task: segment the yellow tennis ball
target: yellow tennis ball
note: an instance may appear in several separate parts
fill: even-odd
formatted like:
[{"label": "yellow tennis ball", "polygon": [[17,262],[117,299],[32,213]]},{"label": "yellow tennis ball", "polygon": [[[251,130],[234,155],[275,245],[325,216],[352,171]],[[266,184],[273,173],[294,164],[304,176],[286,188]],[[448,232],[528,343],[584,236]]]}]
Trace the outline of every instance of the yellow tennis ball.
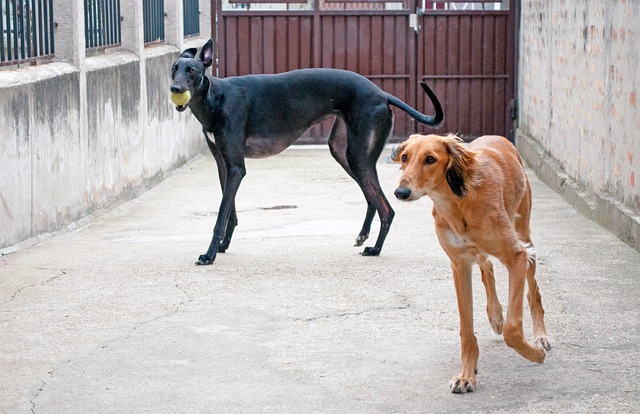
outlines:
[{"label": "yellow tennis ball", "polygon": [[171,99],[174,104],[178,106],[182,106],[186,105],[189,101],[191,97],[190,91],[186,90],[185,92],[181,93],[171,93]]}]

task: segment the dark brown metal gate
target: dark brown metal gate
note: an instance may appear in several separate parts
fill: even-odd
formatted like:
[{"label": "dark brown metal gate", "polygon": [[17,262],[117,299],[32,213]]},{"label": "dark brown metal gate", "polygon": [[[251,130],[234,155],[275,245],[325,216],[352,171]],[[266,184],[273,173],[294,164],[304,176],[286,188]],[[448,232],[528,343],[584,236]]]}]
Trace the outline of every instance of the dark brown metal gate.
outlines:
[{"label": "dark brown metal gate", "polygon": [[[237,0],[212,0],[216,11],[212,32],[216,34],[217,65],[213,68],[220,77],[258,73],[276,73],[306,67],[329,67],[351,70],[366,76],[385,90],[425,113],[432,114],[433,109],[417,83],[424,80],[435,90],[443,105],[446,119],[438,133],[456,132],[464,136],[478,136],[484,134],[500,134],[510,136],[512,129],[512,105],[515,100],[515,32],[516,0],[509,0],[509,10],[486,10],[487,5],[494,5],[500,1],[470,3],[411,0],[388,2],[365,0],[346,2],[338,0],[282,0],[278,3],[264,3],[271,0],[256,0],[241,3]],[[414,131],[427,132],[434,130],[418,124],[401,111],[395,110],[394,140],[401,140]],[[318,143],[326,141],[330,122],[311,129],[301,141]],[[480,5],[484,10],[462,10]]]}]

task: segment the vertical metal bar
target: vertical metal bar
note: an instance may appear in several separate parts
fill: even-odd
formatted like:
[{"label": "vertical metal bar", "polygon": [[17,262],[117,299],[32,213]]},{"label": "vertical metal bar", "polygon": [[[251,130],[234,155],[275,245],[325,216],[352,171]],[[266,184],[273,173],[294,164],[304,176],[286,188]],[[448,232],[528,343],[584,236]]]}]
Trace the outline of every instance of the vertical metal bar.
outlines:
[{"label": "vertical metal bar", "polygon": [[31,0],[30,12],[29,17],[31,22],[30,41],[31,46],[32,50],[32,56],[38,56],[37,43],[37,32],[36,23],[37,17],[35,0]]},{"label": "vertical metal bar", "polygon": [[44,44],[44,54],[47,55],[50,53],[49,37],[50,33],[50,29],[48,24],[49,10],[48,4],[48,0],[43,0],[43,11],[42,18],[43,22]]},{"label": "vertical metal bar", "polygon": [[106,43],[110,45],[114,44],[113,33],[114,18],[113,11],[113,0],[107,0],[105,5],[106,9],[106,17],[105,21],[106,33],[107,37],[106,38]]},{"label": "vertical metal bar", "polygon": [[12,13],[13,19],[13,25],[12,30],[13,34],[12,38],[13,42],[14,59],[17,60],[19,59],[18,52],[19,54],[18,47],[18,41],[17,37],[18,33],[17,25],[18,27],[17,6],[17,1],[14,0],[13,5],[13,9]]},{"label": "vertical metal bar", "polygon": [[50,53],[53,54],[55,53],[54,38],[54,32],[53,11],[53,0],[49,0],[49,24],[50,42],[51,46],[50,49]]},{"label": "vertical metal bar", "polygon": [[143,17],[144,37],[144,41],[146,44],[149,40],[149,0],[143,0],[143,12],[144,16]]},{"label": "vertical metal bar", "polygon": [[108,36],[107,44],[112,45],[116,44],[114,35],[115,31],[115,9],[114,0],[106,0],[107,14],[107,26],[108,28],[107,32]]},{"label": "vertical metal bar", "polygon": [[30,0],[26,0],[23,9],[23,18],[25,22],[26,28],[26,33],[24,33],[23,45],[26,42],[26,53],[25,57],[32,58],[31,47],[31,19]]},{"label": "vertical metal bar", "polygon": [[89,12],[89,1],[91,0],[84,0],[84,9],[85,31],[85,47],[89,48],[93,45],[91,45],[90,33],[91,29],[90,25],[91,25],[90,21]]},{"label": "vertical metal bar", "polygon": [[96,45],[96,31],[97,29],[95,11],[95,1],[97,0],[89,0],[89,8],[90,30],[89,34],[90,38],[90,43],[91,47],[95,47]]},{"label": "vertical metal bar", "polygon": [[193,0],[192,3],[192,17],[194,25],[194,29],[192,34],[196,35],[200,33],[200,29],[199,8],[199,0]]},{"label": "vertical metal bar", "polygon": [[4,33],[4,23],[2,17],[4,13],[4,11],[2,3],[0,1],[0,62],[4,62],[5,60]]},{"label": "vertical metal bar", "polygon": [[160,40],[162,38],[163,24],[162,20],[163,18],[162,14],[162,9],[163,5],[162,5],[156,0],[156,8],[157,6],[156,14],[157,32],[157,36],[156,40]]},{"label": "vertical metal bar", "polygon": [[91,44],[93,48],[99,46],[98,41],[99,22],[97,12],[97,0],[89,0],[91,27],[90,35],[91,39]]},{"label": "vertical metal bar", "polygon": [[104,0],[97,0],[96,5],[96,21],[98,29],[96,36],[97,42],[97,46],[104,46],[104,32],[105,28],[104,19]]},{"label": "vertical metal bar", "polygon": [[6,29],[7,41],[6,43],[8,60],[12,60],[13,55],[12,46],[12,38],[11,13],[12,13],[10,5],[9,0],[6,0],[5,3],[6,9],[5,14],[6,12]]},{"label": "vertical metal bar", "polygon": [[157,8],[157,23],[158,33],[157,40],[162,40],[164,37],[164,27],[163,20],[164,18],[163,13],[163,8],[164,4],[156,0]]},{"label": "vertical metal bar", "polygon": [[97,20],[97,6],[96,4],[97,0],[90,0],[90,11],[91,29],[90,33],[91,41],[92,46],[94,47],[98,46],[97,39],[97,32],[99,28]]},{"label": "vertical metal bar", "polygon": [[152,42],[155,40],[155,0],[149,0],[149,19],[150,24],[149,29],[150,29],[149,34],[149,41]]},{"label": "vertical metal bar", "polygon": [[188,36],[191,32],[191,4],[190,2],[186,0],[182,0],[182,5],[183,17],[182,21],[184,29],[182,33],[183,35]]},{"label": "vertical metal bar", "polygon": [[6,24],[7,46],[7,60],[12,60],[11,37],[11,21],[10,17],[11,11],[9,0],[5,0],[5,8]]},{"label": "vertical metal bar", "polygon": [[157,31],[158,33],[157,24],[157,1],[155,0],[151,0],[151,8],[152,34],[151,41],[156,41],[157,39]]},{"label": "vertical metal bar", "polygon": [[53,54],[54,45],[53,44],[53,0],[45,0],[44,20],[45,24],[44,26],[45,34],[45,48],[46,54]]},{"label": "vertical metal bar", "polygon": [[116,35],[117,43],[120,44],[121,42],[121,29],[120,8],[120,0],[115,0],[116,10],[115,16],[116,20]]},{"label": "vertical metal bar", "polygon": [[157,25],[157,2],[156,0],[152,0],[150,1],[151,5],[151,23],[152,21],[151,28],[151,39],[149,39],[153,42],[157,40],[157,30],[158,32]]},{"label": "vertical metal bar", "polygon": [[20,56],[23,60],[27,57],[25,43],[25,13],[24,0],[18,0],[19,8],[19,15],[18,13],[19,18],[20,50]]},{"label": "vertical metal bar", "polygon": [[182,0],[183,6],[183,35],[186,36],[190,34],[190,25],[191,21],[190,16],[190,3],[186,0]]},{"label": "vertical metal bar", "polygon": [[44,46],[43,25],[43,17],[42,4],[43,0],[38,0],[38,36],[39,54],[40,56],[44,55]]}]

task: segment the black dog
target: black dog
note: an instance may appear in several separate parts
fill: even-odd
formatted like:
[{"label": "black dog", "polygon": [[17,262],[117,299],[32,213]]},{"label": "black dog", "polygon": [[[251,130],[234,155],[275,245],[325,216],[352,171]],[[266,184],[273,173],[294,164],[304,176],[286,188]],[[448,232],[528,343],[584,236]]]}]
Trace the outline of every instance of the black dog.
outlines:
[{"label": "black dog", "polygon": [[398,107],[423,124],[434,126],[439,125],[444,117],[440,102],[424,82],[420,84],[435,107],[435,116],[426,116],[381,89],[365,77],[349,71],[332,69],[303,69],[275,75],[251,75],[219,79],[206,74],[206,69],[212,65],[213,49],[211,39],[202,48],[198,57],[196,48],[186,49],[171,68],[172,83],[170,90],[174,94],[190,93],[176,109],[183,112],[188,106],[202,125],[208,146],[216,161],[223,194],[211,242],[206,253],[200,256],[196,264],[212,264],[218,252],[224,252],[229,246],[237,221],[235,205],[235,195],[246,172],[244,159],[265,157],[277,154],[289,146],[311,126],[332,115],[336,116],[328,142],[331,154],[358,184],[364,193],[368,206],[363,226],[356,240],[356,246],[361,246],[368,237],[373,217],[377,210],[381,223],[380,231],[375,246],[365,248],[361,255],[372,256],[379,255],[395,213],[382,192],[377,176],[376,163],[392,130],[393,115],[389,105]]}]

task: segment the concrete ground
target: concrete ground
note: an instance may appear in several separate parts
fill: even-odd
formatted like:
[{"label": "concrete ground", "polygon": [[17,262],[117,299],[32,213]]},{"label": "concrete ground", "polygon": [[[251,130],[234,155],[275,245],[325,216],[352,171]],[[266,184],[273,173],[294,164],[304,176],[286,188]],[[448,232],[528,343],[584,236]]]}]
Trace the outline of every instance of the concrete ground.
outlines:
[{"label": "concrete ground", "polygon": [[[429,199],[406,205],[391,199],[397,214],[381,257],[362,257],[353,245],[366,209],[360,190],[323,148],[295,148],[265,160],[248,160],[248,172],[237,198],[240,223],[230,249],[211,266],[197,267],[193,263],[208,245],[220,195],[212,157],[201,156],[143,195],[24,249],[2,256],[0,263],[0,413],[308,413],[579,412],[640,412],[640,345],[640,254],[594,223],[582,217],[530,173],[534,196],[532,227],[538,255],[538,278],[553,346],[542,366],[524,360],[493,333],[486,318],[484,291],[477,271],[474,282],[476,329],[481,350],[477,391],[464,395],[449,394],[448,382],[460,366],[457,306],[448,262],[435,237]],[[391,197],[400,174],[397,165],[381,162],[379,168],[383,189]],[[498,292],[505,308],[507,283],[504,267],[496,265]],[[527,313],[524,328],[530,333],[531,323]]]}]

